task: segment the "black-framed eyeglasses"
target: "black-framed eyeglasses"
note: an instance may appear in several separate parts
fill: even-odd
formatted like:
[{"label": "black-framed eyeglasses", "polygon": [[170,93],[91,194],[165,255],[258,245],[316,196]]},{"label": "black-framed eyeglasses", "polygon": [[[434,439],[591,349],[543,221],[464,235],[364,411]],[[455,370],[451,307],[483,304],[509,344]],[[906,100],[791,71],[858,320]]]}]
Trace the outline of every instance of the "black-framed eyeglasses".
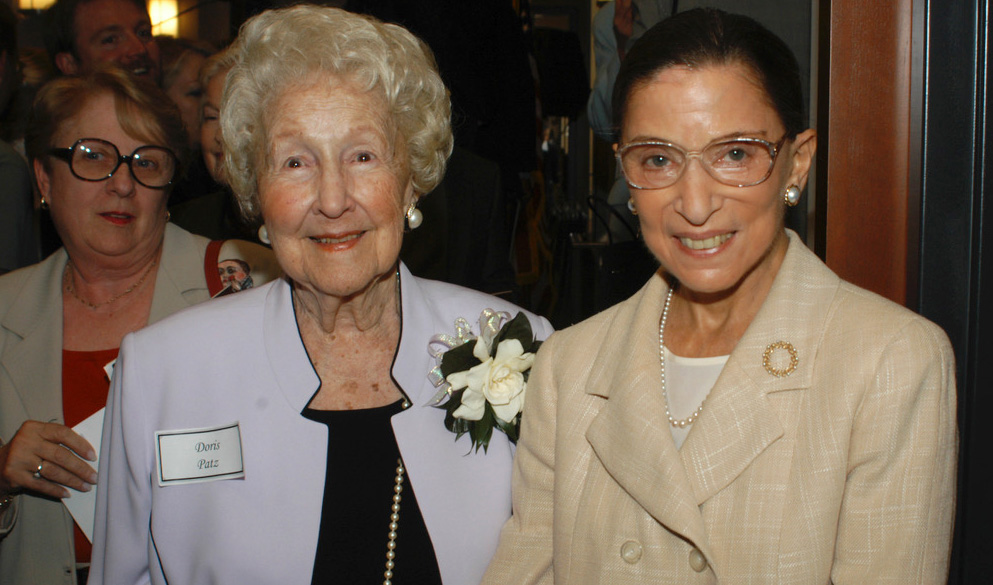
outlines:
[{"label": "black-framed eyeglasses", "polygon": [[626,144],[617,149],[616,156],[629,186],[635,189],[659,189],[671,186],[679,180],[688,166],[690,159],[697,158],[707,173],[721,184],[738,187],[748,187],[762,183],[770,176],[780,149],[787,138],[785,134],[778,142],[773,143],[757,138],[744,137],[712,142],[699,151],[689,151],[673,143],[662,141],[645,141]]},{"label": "black-framed eyeglasses", "polygon": [[77,178],[86,181],[96,182],[109,179],[120,168],[121,164],[127,164],[134,180],[143,186],[154,189],[164,189],[173,182],[178,168],[178,160],[175,154],[168,148],[150,145],[140,146],[129,155],[121,155],[119,149],[111,142],[96,138],[84,138],[77,140],[70,148],[51,148],[49,154],[67,162],[73,175]]}]

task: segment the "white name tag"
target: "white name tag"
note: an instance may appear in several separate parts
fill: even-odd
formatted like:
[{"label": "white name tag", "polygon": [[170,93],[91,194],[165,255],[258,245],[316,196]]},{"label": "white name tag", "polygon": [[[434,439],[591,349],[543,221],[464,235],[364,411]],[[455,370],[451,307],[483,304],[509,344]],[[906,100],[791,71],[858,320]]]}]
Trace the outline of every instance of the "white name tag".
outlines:
[{"label": "white name tag", "polygon": [[211,428],[159,431],[155,432],[156,444],[156,459],[159,486],[175,485],[219,480],[244,478],[244,469],[239,422]]}]

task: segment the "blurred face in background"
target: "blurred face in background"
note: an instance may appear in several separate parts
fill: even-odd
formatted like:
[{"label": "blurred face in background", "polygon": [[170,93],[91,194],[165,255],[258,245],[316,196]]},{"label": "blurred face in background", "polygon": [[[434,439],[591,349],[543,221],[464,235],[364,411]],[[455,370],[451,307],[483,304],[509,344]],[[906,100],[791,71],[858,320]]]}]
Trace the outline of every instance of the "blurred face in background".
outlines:
[{"label": "blurred face in background", "polygon": [[79,74],[90,70],[96,63],[113,61],[134,75],[149,78],[157,84],[161,84],[161,56],[153,35],[148,12],[127,0],[89,0],[78,5],[75,14],[75,55],[68,53],[59,53],[56,57],[56,63],[63,74]]},{"label": "blurred face in background", "polygon": [[190,139],[190,146],[195,148],[200,142],[201,106],[203,91],[199,81],[199,70],[205,59],[202,55],[189,50],[182,58],[182,63],[175,77],[168,87],[162,87],[165,92],[179,108],[183,122]]},{"label": "blurred face in background", "polygon": [[209,172],[216,182],[227,185],[222,164],[224,156],[219,121],[219,107],[228,70],[223,70],[214,75],[207,83],[202,97],[200,135],[201,144],[204,161]]}]

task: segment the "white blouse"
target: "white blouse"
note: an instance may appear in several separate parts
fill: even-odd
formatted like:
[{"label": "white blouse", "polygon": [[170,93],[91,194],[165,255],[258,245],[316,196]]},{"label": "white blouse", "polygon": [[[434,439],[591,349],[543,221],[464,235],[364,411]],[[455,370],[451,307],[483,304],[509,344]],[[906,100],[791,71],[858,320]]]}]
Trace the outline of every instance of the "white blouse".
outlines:
[{"label": "white blouse", "polygon": [[[670,352],[668,348],[664,348],[665,354],[665,363],[666,399],[673,419],[683,419],[689,417],[706,398],[715,384],[730,355],[699,358],[691,358],[678,356]],[[693,425],[678,427],[669,425],[677,450],[681,447]]]}]

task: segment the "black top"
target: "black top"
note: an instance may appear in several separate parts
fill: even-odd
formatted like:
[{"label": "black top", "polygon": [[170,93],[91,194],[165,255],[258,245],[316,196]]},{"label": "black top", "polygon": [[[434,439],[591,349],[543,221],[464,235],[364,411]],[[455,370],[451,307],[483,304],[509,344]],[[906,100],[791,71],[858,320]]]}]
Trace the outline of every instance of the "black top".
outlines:
[{"label": "black top", "polygon": [[[324,500],[312,581],[313,585],[338,584],[381,584],[384,579],[389,528],[399,451],[390,421],[392,416],[402,411],[401,401],[373,409],[339,411],[303,410],[304,417],[327,425],[329,438]],[[401,584],[441,584],[441,579],[434,551],[409,479],[405,474],[399,514],[393,582]]]}]

